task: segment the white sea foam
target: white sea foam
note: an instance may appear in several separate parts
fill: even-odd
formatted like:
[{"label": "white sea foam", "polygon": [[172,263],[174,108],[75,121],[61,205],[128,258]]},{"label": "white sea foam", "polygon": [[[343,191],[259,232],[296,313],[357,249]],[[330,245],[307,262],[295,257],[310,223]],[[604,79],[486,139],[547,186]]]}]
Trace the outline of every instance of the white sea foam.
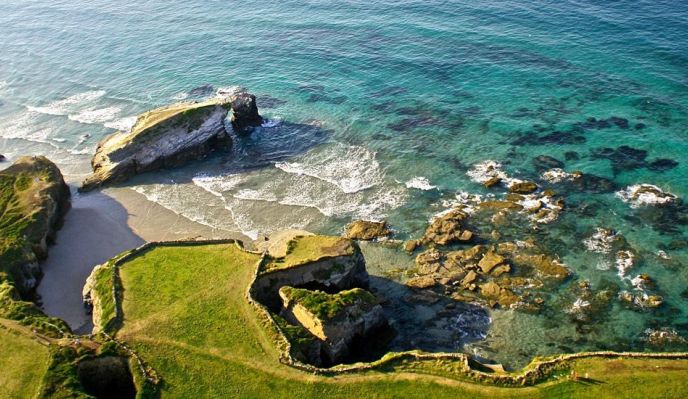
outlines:
[{"label": "white sea foam", "polygon": [[605,271],[610,270],[612,266],[611,262],[609,260],[603,259],[597,263],[596,267],[598,270]]},{"label": "white sea foam", "polygon": [[407,188],[413,188],[422,190],[426,191],[431,190],[436,188],[436,186],[431,184],[429,180],[425,177],[419,176],[420,177],[415,177],[406,182],[405,184]]},{"label": "white sea foam", "polygon": [[190,95],[186,92],[182,92],[175,94],[172,98],[173,100],[180,101],[187,99],[189,96]]},{"label": "white sea foam", "polygon": [[588,251],[599,253],[610,253],[613,244],[619,237],[617,233],[611,230],[597,227],[595,231],[592,236],[588,238],[583,240],[584,245]]},{"label": "white sea foam", "polygon": [[673,202],[678,198],[671,193],[665,192],[660,188],[654,185],[648,184],[640,184],[627,187],[623,190],[616,192],[616,195],[624,201],[630,204],[634,209],[642,206],[661,205]]},{"label": "white sea foam", "polygon": [[64,99],[55,101],[43,106],[26,106],[30,111],[52,115],[67,115],[76,111],[85,104],[89,104],[95,100],[105,95],[107,93],[101,89],[96,91],[89,91],[73,95]]},{"label": "white sea foam", "polygon": [[261,125],[261,127],[266,128],[272,128],[280,126],[282,124],[282,120],[279,118],[276,118],[272,119],[264,119]]},{"label": "white sea foam", "polygon": [[472,180],[481,184],[486,182],[495,177],[505,180],[509,177],[507,175],[502,169],[502,164],[496,161],[490,160],[486,160],[479,163],[473,165],[473,167],[468,171],[466,173]]},{"label": "white sea foam", "polygon": [[327,182],[336,186],[345,193],[355,193],[375,186],[381,183],[383,178],[381,169],[375,157],[375,153],[371,152],[364,147],[347,145],[339,143],[326,149],[318,149],[310,152],[297,161],[276,163],[275,166],[287,173],[310,176]]},{"label": "white sea foam", "polygon": [[118,131],[127,132],[131,131],[131,130],[136,123],[138,118],[137,116],[129,116],[131,117],[126,117],[106,122],[104,125],[105,127],[118,130]]},{"label": "white sea foam", "polygon": [[69,119],[78,122],[86,124],[98,124],[106,122],[111,121],[116,118],[121,111],[120,107],[106,107],[108,108],[92,109],[87,109],[74,114],[67,115]]},{"label": "white sea foam", "polygon": [[582,310],[591,306],[591,302],[581,299],[583,298],[577,298],[572,305],[570,312],[573,313],[578,312]]},{"label": "white sea foam", "polygon": [[200,174],[192,177],[192,182],[196,185],[214,195],[217,197],[224,197],[223,193],[232,190],[245,179],[240,175],[221,175],[213,176],[204,174]]},{"label": "white sea foam", "polygon": [[617,251],[616,257],[616,261],[615,261],[617,269],[617,273],[621,279],[626,279],[626,273],[633,267],[635,260],[635,256],[633,252],[627,250]]},{"label": "white sea foam", "polygon": [[431,220],[437,217],[440,217],[449,212],[454,208],[461,207],[466,213],[474,213],[477,209],[478,204],[487,199],[491,199],[495,196],[491,194],[484,197],[480,195],[462,191],[456,193],[453,199],[445,199],[441,201],[442,208],[447,208],[434,216]]},{"label": "white sea foam", "polygon": [[243,87],[239,86],[230,86],[226,87],[221,87],[216,90],[216,96],[219,97],[229,97],[247,91],[247,89]]},{"label": "white sea foam", "polygon": [[7,125],[0,125],[0,137],[8,139],[21,139],[29,141],[51,145],[56,148],[60,148],[54,143],[57,142],[50,137],[53,133],[53,128],[42,126],[37,123],[37,118],[38,114],[29,111],[16,118],[9,119]]},{"label": "white sea foam", "polygon": [[558,183],[564,181],[578,179],[581,175],[577,173],[569,173],[559,168],[553,168],[542,173],[541,178],[542,179],[551,183]]}]

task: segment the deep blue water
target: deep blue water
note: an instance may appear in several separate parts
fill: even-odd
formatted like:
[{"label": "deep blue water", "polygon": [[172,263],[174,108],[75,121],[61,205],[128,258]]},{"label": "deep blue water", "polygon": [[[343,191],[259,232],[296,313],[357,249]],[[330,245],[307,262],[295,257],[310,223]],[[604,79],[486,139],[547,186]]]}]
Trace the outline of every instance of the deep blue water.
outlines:
[{"label": "deep blue water", "polygon": [[142,111],[183,98],[192,89],[208,83],[215,88],[240,85],[258,95],[262,114],[282,124],[258,130],[249,138],[238,141],[234,152],[175,171],[145,176],[133,182],[130,188],[192,220],[252,236],[291,226],[335,234],[352,218],[387,218],[402,238],[419,235],[431,216],[441,211],[457,192],[488,193],[465,174],[474,164],[487,160],[499,161],[510,177],[538,179],[531,159],[546,154],[564,162],[566,171],[578,170],[610,179],[619,187],[607,193],[565,193],[574,210],[589,205],[592,211],[566,212],[545,228],[563,261],[575,272],[571,283],[588,278],[594,286],[604,280],[632,290],[629,281],[618,278],[612,255],[590,252],[583,243],[599,226],[619,231],[640,255],[630,274],[650,273],[666,303],[660,311],[636,311],[616,306],[594,331],[581,332],[549,314],[532,316],[512,311],[494,311],[488,339],[464,348],[500,361],[565,350],[642,347],[645,329],[667,327],[688,338],[687,269],[686,226],[671,218],[660,223],[620,199],[614,192],[639,183],[653,184],[681,198],[688,198],[688,2],[675,1],[477,1],[466,3],[450,1],[305,1],[230,2],[226,1],[25,1],[7,0],[0,15],[0,151],[11,159],[21,154],[45,154],[58,163],[75,185],[88,172],[90,155],[98,141],[116,128],[124,128]]}]

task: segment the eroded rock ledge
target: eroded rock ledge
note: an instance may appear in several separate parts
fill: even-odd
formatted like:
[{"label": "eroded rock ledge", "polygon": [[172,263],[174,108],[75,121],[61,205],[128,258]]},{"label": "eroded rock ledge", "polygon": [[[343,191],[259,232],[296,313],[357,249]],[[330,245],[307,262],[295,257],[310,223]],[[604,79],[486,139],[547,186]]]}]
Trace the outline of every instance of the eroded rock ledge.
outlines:
[{"label": "eroded rock ledge", "polygon": [[108,136],[99,143],[92,161],[93,173],[85,179],[79,191],[89,191],[103,185],[126,181],[135,175],[159,169],[179,166],[191,160],[202,158],[214,149],[231,147],[232,141],[225,127],[225,120],[232,109],[231,123],[237,129],[244,129],[261,125],[262,121],[255,103],[255,96],[247,93],[239,93],[229,97],[214,98],[201,102],[188,102],[175,104],[155,109],[140,115],[130,132],[117,132]]},{"label": "eroded rock ledge", "polygon": [[358,288],[341,291],[335,294],[330,294],[316,290],[301,289],[284,286],[279,292],[283,305],[280,315],[293,324],[302,326],[319,340],[318,351],[326,356],[329,363],[336,364],[349,355],[353,341],[358,338],[364,338],[388,324],[382,309],[375,296],[368,291]]}]

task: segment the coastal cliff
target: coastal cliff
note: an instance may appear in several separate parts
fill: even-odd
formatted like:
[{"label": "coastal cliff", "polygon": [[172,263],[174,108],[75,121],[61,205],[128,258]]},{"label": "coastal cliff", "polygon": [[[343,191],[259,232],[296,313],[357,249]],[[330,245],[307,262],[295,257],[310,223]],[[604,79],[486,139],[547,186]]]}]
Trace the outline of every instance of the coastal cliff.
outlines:
[{"label": "coastal cliff", "polygon": [[230,97],[219,97],[200,102],[188,102],[175,104],[155,109],[140,115],[130,132],[117,132],[108,136],[99,143],[91,162],[93,173],[84,180],[80,191],[89,191],[106,184],[126,181],[135,175],[159,169],[179,166],[189,161],[201,158],[218,148],[227,149],[233,144],[225,125],[225,120],[232,109],[231,123],[237,129],[244,130],[250,127],[260,126],[262,119],[258,112],[254,96],[247,93],[239,93]]},{"label": "coastal cliff", "polygon": [[369,276],[365,266],[365,260],[356,242],[342,237],[318,236],[297,236],[288,243],[286,256],[278,258],[268,258],[266,262],[262,264],[260,272],[251,289],[254,297],[272,309],[279,309],[281,302],[279,295],[279,289],[284,286],[301,287],[306,286],[335,291],[357,287],[367,287],[369,283]]},{"label": "coastal cliff", "polygon": [[0,213],[2,217],[0,224],[0,280],[9,279],[22,296],[30,295],[38,284],[41,274],[38,261],[47,257],[48,244],[55,239],[56,230],[60,227],[63,217],[70,208],[70,191],[57,166],[45,157],[20,157],[8,168],[0,172]]},{"label": "coastal cliff", "polygon": [[283,305],[281,315],[291,323],[300,325],[322,342],[322,349],[332,363],[337,363],[350,353],[350,346],[356,338],[364,338],[387,323],[382,309],[374,295],[367,291],[359,288],[339,292],[331,295],[321,291],[314,291],[289,287],[282,287],[279,292]]}]

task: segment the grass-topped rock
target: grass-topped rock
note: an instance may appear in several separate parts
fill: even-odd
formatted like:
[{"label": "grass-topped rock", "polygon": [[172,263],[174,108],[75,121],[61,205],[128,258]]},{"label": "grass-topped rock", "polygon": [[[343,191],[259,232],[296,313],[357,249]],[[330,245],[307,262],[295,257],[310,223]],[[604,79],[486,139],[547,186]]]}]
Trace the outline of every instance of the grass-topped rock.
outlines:
[{"label": "grass-topped rock", "polygon": [[358,288],[342,291],[335,294],[330,294],[316,290],[301,289],[290,287],[282,287],[279,292],[283,302],[281,314],[287,321],[302,326],[322,342],[322,350],[328,358],[330,363],[338,363],[350,353],[350,346],[354,339],[369,339],[368,335],[381,328],[387,324],[382,308],[373,294],[365,290]]},{"label": "grass-topped rock", "polygon": [[254,296],[263,303],[276,312],[281,306],[278,290],[284,286],[315,288],[332,292],[357,287],[366,288],[370,279],[365,267],[365,261],[357,243],[347,238],[330,236],[297,236],[288,242],[285,257],[276,258],[267,255],[261,264],[258,276],[251,289]]},{"label": "grass-topped rock", "polygon": [[18,289],[22,296],[30,294],[37,285],[41,274],[38,261],[47,257],[47,245],[54,239],[63,217],[70,207],[70,192],[58,167],[45,157],[20,157],[7,169],[0,171],[0,281],[7,280]]},{"label": "grass-topped rock", "polygon": [[88,191],[105,184],[125,181],[138,174],[163,168],[179,166],[191,160],[202,158],[216,148],[229,148],[232,143],[229,135],[225,128],[225,119],[233,108],[232,124],[243,129],[253,126],[260,126],[262,120],[255,105],[255,97],[246,93],[239,93],[231,97],[219,97],[200,102],[184,102],[158,108],[139,115],[136,123],[129,132],[117,132],[108,136],[99,143],[92,161],[93,174],[84,180],[81,190]]}]

